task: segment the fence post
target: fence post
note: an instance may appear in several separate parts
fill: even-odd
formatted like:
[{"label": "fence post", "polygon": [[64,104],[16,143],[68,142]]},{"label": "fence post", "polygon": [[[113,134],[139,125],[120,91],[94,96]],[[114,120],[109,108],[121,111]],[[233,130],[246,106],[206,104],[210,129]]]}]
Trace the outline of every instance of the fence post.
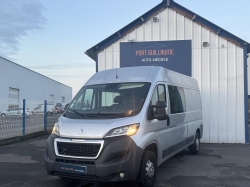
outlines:
[{"label": "fence post", "polygon": [[25,136],[26,120],[25,122],[26,118],[26,112],[25,107],[26,109],[26,103],[24,98],[23,100],[23,109],[22,113],[23,121],[23,136]]},{"label": "fence post", "polygon": [[44,103],[44,131],[47,131],[47,100],[45,100]]}]

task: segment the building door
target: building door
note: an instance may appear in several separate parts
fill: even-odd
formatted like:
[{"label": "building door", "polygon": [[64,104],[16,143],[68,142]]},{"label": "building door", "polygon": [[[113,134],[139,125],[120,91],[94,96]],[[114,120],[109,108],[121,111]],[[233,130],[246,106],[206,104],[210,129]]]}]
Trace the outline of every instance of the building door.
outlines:
[{"label": "building door", "polygon": [[9,101],[9,105],[8,107],[9,109],[18,108],[19,104],[19,89],[15,88],[9,87],[9,99],[8,97]]},{"label": "building door", "polygon": [[49,96],[49,100],[48,104],[52,104],[53,106],[54,102],[54,95],[50,94]]}]

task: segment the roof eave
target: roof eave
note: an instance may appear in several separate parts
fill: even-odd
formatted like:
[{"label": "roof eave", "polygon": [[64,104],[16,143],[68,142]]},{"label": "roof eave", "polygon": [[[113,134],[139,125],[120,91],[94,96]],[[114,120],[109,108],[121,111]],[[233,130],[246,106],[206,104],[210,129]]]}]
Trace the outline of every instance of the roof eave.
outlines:
[{"label": "roof eave", "polygon": [[163,0],[162,2],[138,18],[121,29],[107,38],[92,47],[85,52],[89,57],[96,61],[95,58],[97,54],[98,53],[114,43],[127,34],[144,23],[146,21],[153,17],[156,14],[167,7],[168,7],[174,10],[197,23],[211,31],[241,47],[243,47],[247,45],[247,53],[250,53],[250,44],[247,42],[227,31],[207,20],[175,2],[172,0]]}]

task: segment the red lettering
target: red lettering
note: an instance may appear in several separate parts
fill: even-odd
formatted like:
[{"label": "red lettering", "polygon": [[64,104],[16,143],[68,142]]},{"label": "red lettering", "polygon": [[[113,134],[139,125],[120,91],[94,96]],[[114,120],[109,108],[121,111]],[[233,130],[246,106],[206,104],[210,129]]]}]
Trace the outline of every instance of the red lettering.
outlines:
[{"label": "red lettering", "polygon": [[135,53],[136,56],[145,56],[147,51],[145,50],[136,50]]}]

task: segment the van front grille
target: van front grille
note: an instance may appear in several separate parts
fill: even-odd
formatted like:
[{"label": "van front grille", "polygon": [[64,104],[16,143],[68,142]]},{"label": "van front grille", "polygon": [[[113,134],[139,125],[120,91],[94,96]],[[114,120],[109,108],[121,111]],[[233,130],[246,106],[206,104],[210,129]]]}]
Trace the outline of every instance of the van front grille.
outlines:
[{"label": "van front grille", "polygon": [[62,177],[68,178],[79,179],[89,180],[93,181],[97,181],[98,179],[98,177],[94,175],[90,175],[76,174],[72,173],[58,172],[53,172],[52,175]]},{"label": "van front grille", "polygon": [[61,142],[57,142],[57,146],[58,152],[60,155],[70,156],[81,157],[96,157],[100,149],[101,145],[102,144],[96,143],[75,143]]},{"label": "van front grille", "polygon": [[63,163],[67,163],[81,165],[95,165],[95,162],[94,161],[80,160],[74,160],[66,159],[56,158],[55,161],[58,162]]}]

